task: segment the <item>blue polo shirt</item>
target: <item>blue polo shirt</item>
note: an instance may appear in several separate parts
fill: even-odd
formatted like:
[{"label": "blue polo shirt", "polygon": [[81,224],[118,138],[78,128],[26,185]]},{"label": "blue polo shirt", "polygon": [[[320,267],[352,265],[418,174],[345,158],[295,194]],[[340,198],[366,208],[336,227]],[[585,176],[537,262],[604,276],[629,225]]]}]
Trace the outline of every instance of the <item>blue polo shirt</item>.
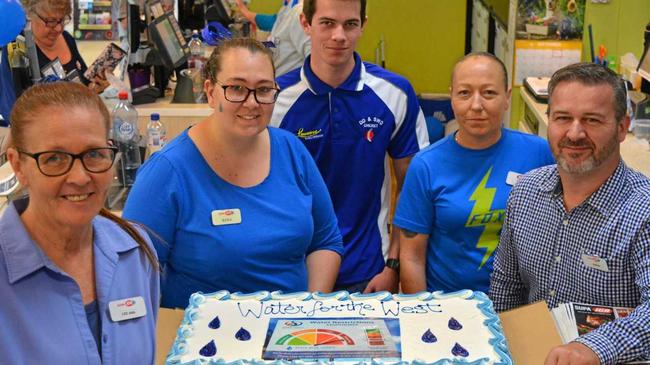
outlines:
[{"label": "blue polo shirt", "polygon": [[314,158],[330,193],[343,238],[345,251],[337,284],[342,285],[357,283],[368,280],[383,270],[384,262],[382,247],[386,250],[389,240],[387,227],[391,189],[388,158],[399,159],[411,156],[428,144],[428,136],[424,117],[420,109],[415,92],[407,80],[378,66],[361,61],[359,55],[355,53],[355,69],[338,88],[332,88],[317,77],[310,68],[310,56],[306,59],[303,66],[280,77],[277,81],[282,89],[275,106],[271,124],[289,131],[299,137]]},{"label": "blue polo shirt", "polygon": [[[98,216],[92,221],[96,291],[100,328],[101,354],[93,336],[93,324],[89,323],[79,287],[74,279],[57,267],[31,238],[20,218],[20,214],[27,207],[26,200],[11,202],[0,220],[0,324],[0,363],[5,364],[153,364],[155,355],[156,333],[156,319],[159,303],[159,272],[154,269],[137,243],[119,226],[105,218]],[[108,307],[110,302],[139,296],[144,299],[146,315],[138,318],[116,322],[110,318]],[[148,236],[143,230],[138,231],[148,241]]]}]

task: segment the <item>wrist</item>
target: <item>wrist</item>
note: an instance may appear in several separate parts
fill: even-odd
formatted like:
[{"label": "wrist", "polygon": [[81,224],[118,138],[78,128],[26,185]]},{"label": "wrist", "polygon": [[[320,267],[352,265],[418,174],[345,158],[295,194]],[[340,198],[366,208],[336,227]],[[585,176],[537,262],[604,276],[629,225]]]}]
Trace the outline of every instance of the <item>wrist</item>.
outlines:
[{"label": "wrist", "polygon": [[385,267],[386,267],[393,270],[394,271],[399,274],[400,264],[400,263],[399,259],[395,258],[389,258],[386,260]]}]

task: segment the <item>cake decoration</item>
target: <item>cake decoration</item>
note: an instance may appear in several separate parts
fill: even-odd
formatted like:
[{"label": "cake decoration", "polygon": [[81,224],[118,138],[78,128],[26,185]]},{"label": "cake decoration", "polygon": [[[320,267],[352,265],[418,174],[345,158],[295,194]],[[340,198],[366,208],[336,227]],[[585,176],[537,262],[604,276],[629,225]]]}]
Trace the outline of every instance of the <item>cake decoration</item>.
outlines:
[{"label": "cake decoration", "polygon": [[[513,365],[500,322],[487,295],[469,290],[451,293],[442,292],[392,295],[386,292],[367,294],[341,292],[329,293],[285,293],[264,291],[248,294],[221,291],[209,294],[197,293],[192,295],[165,365],[312,365],[364,365]],[[218,330],[209,327],[218,319]]]},{"label": "cake decoration", "polygon": [[236,335],[235,333],[235,338],[241,341],[247,341],[251,339],[251,334],[247,330],[242,327],[237,331]]},{"label": "cake decoration", "polygon": [[208,324],[208,327],[212,329],[216,329],[220,328],[221,324],[221,323],[218,316],[214,316],[216,317]]},{"label": "cake decoration", "polygon": [[426,343],[433,343],[437,342],[437,338],[436,337],[430,330],[431,329],[427,329],[427,330],[422,336],[422,341]]},{"label": "cake decoration", "polygon": [[201,348],[199,352],[201,356],[211,357],[215,355],[216,355],[217,349],[214,340],[211,340],[211,341]]},{"label": "cake decoration", "polygon": [[454,347],[452,348],[451,353],[455,356],[467,357],[469,356],[469,352],[458,343],[455,343]]},{"label": "cake decoration", "polygon": [[459,330],[463,328],[463,327],[455,318],[451,317],[448,323],[448,328],[454,330]]}]

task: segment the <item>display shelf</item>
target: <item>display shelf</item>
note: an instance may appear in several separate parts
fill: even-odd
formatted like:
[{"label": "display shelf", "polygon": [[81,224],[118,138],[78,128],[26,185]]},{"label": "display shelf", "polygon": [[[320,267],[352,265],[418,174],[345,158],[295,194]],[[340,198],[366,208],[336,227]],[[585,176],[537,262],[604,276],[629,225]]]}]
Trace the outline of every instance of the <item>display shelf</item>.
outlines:
[{"label": "display shelf", "polygon": [[112,25],[110,24],[79,24],[78,27],[79,30],[110,30],[112,29]]}]

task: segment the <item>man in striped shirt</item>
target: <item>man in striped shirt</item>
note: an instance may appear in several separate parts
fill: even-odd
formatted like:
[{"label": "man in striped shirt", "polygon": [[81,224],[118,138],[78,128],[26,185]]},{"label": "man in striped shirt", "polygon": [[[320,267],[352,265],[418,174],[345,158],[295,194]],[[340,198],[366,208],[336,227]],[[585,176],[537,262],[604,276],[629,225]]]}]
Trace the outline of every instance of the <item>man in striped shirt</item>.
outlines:
[{"label": "man in striped shirt", "polygon": [[636,308],[629,316],[608,323],[568,344],[554,348],[547,357],[545,365],[565,364],[576,365],[613,364],[650,357],[650,179],[628,168],[620,157],[620,143],[626,138],[630,118],[626,115],[626,91],[620,79],[613,71],[601,66],[586,63],[570,65],[556,72],[549,83],[549,112],[548,141],[558,164],[534,170],[524,176],[511,191],[491,279],[490,295],[497,311],[502,311],[545,298],[550,308],[566,302],[573,302]]}]

